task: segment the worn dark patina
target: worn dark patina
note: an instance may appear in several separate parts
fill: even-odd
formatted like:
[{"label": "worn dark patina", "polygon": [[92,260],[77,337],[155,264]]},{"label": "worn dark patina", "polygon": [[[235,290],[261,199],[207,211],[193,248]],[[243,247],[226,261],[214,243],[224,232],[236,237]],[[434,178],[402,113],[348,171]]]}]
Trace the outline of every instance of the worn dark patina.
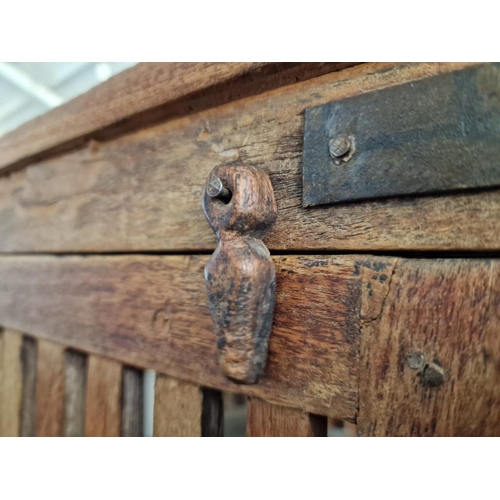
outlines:
[{"label": "worn dark patina", "polygon": [[217,248],[204,269],[210,309],[214,325],[221,366],[225,375],[234,382],[250,384],[257,382],[264,370],[267,356],[268,340],[271,330],[275,296],[276,273],[267,248],[261,240],[277,217],[277,208],[271,183],[266,173],[252,167],[232,164],[216,167],[208,178],[203,199],[203,210],[219,241]]},{"label": "worn dark patina", "polygon": [[379,198],[480,188],[500,185],[500,65],[496,63],[477,66],[463,70],[360,95],[306,110],[303,159],[303,206],[310,206]]}]

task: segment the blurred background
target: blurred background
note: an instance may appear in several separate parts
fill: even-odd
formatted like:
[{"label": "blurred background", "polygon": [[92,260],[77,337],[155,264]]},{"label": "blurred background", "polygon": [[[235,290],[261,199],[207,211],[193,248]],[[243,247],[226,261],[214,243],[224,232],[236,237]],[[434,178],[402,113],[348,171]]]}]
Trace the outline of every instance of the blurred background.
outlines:
[{"label": "blurred background", "polygon": [[138,64],[133,62],[88,62],[36,63],[27,62],[17,63],[10,63],[0,62],[0,137],[23,123],[56,107],[87,91],[124,70]]}]

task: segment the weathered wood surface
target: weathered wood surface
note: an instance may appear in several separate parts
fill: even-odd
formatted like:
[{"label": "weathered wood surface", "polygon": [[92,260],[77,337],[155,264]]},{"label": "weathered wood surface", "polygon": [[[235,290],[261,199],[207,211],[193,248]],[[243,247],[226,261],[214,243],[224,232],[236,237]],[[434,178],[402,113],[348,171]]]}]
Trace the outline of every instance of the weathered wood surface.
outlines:
[{"label": "weathered wood surface", "polygon": [[208,309],[203,273],[208,256],[18,256],[0,257],[0,323],[38,336],[58,341],[69,347],[114,358],[126,364],[155,370],[202,386],[238,392],[262,398],[274,403],[349,420],[354,420],[357,407],[357,376],[359,341],[359,309],[360,281],[355,268],[356,257],[285,256],[274,258],[277,276],[276,306],[265,374],[257,385],[243,387],[224,378],[218,362],[213,326]]},{"label": "weathered wood surface", "polygon": [[163,375],[158,375],[156,379],[155,392],[154,427],[154,437],[201,437],[202,432],[203,397],[201,388],[194,384]]},{"label": "weathered wood surface", "polygon": [[129,367],[124,367],[122,374],[122,400],[121,437],[142,437],[144,433],[143,416],[144,418],[144,398],[143,371]]},{"label": "weathered wood surface", "polygon": [[[277,208],[269,176],[261,170],[241,165],[229,167],[221,166],[213,170],[207,180],[207,189],[203,198],[203,210],[220,243],[204,268],[204,273],[208,296],[208,302],[214,325],[214,329],[221,367],[225,375],[235,382],[253,384],[259,380],[265,369],[275,301],[276,273],[269,251],[261,240],[276,219]],[[230,202],[212,196],[209,190],[215,181],[232,196]]]},{"label": "weathered wood surface", "polygon": [[58,437],[64,435],[65,365],[65,360],[64,347],[56,343],[45,340],[39,340],[37,348],[36,395],[36,415],[35,419],[36,433],[37,437]]},{"label": "weathered wood surface", "polygon": [[355,63],[147,63],[143,63],[125,71],[86,93],[51,111],[24,124],[0,139],[0,170],[7,170],[48,154],[53,154],[80,146],[90,139],[105,139],[176,116],[183,115],[231,101],[245,96],[257,94],[267,89],[289,84],[349,66]]},{"label": "weathered wood surface", "polygon": [[[148,256],[68,257],[0,257],[0,324],[58,341],[75,348],[114,357],[122,362],[151,369],[204,386],[239,392],[276,404],[347,420],[358,420],[361,435],[500,435],[500,335],[500,261],[495,259],[407,259],[355,256],[284,256],[274,259],[277,267],[277,302],[266,373],[257,386],[239,386],[224,379],[218,365],[211,322],[207,308],[202,272],[206,257]],[[425,356],[423,367],[412,371],[405,356],[414,352]],[[115,401],[119,409],[119,381]],[[435,386],[441,375],[445,378],[441,385]]]},{"label": "weathered wood surface", "polygon": [[88,357],[88,367],[86,399],[85,432],[85,436],[90,437],[119,437],[121,434],[121,401],[122,379],[122,368],[121,364],[113,360],[104,358],[99,356],[92,355]]},{"label": "weathered wood surface", "polygon": [[22,387],[22,363],[21,356],[23,338],[21,333],[7,329],[2,332],[0,328],[0,437],[16,437],[20,435],[21,415]]},{"label": "weathered wood surface", "polygon": [[248,402],[247,431],[247,437],[327,437],[327,421],[326,417],[308,414],[300,410],[274,405],[262,400],[255,398],[249,398]]},{"label": "weathered wood surface", "polygon": [[[373,295],[365,287],[362,310],[362,342],[360,376],[360,409],[357,425],[361,435],[389,436],[500,436],[500,260],[394,260],[389,263],[385,259],[379,262],[374,258],[360,266],[366,277],[365,283],[372,285]],[[407,361],[407,354],[414,356]],[[383,281],[382,275],[389,276]]]},{"label": "weathered wood surface", "polygon": [[86,389],[87,367],[87,355],[75,351],[69,350],[65,354],[65,401],[64,436],[69,437],[81,437],[85,435],[85,403]]},{"label": "weathered wood surface", "polygon": [[36,381],[37,359],[37,343],[35,339],[24,336],[22,347],[22,369],[23,373],[22,382],[21,424],[20,433],[20,437],[34,437],[36,431],[35,427],[36,407]]},{"label": "weathered wood surface", "polygon": [[264,241],[271,250],[303,249],[371,251],[376,250],[480,251],[500,249],[500,189],[481,193],[386,200],[339,206],[301,208],[302,174],[303,113],[306,108],[464,67],[460,64],[384,64],[361,65],[207,110],[104,143],[93,142],[88,148],[35,164],[0,179],[0,252],[73,252],[214,250],[217,241],[204,218],[200,203],[207,175],[217,165],[234,161],[265,170],[270,175],[278,206],[278,220]]}]

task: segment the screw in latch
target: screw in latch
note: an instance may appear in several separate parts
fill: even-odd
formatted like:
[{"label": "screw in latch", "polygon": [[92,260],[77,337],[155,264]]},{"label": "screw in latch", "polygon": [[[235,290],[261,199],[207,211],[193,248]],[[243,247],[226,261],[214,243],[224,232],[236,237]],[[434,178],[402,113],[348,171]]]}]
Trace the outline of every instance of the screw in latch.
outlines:
[{"label": "screw in latch", "polygon": [[230,190],[225,187],[222,182],[220,178],[214,176],[206,186],[206,193],[212,198],[216,198],[226,203],[230,201],[232,195]]},{"label": "screw in latch", "polygon": [[331,157],[333,158],[336,164],[349,161],[352,156],[354,152],[354,147],[353,140],[345,134],[341,134],[329,140],[329,149]]}]

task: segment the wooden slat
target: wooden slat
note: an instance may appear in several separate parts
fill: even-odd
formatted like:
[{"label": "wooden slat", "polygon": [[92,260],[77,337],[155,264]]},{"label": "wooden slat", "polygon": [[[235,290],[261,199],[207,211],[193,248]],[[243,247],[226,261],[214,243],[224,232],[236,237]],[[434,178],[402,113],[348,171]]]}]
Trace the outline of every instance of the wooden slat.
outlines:
[{"label": "wooden slat", "polygon": [[154,436],[159,437],[200,437],[202,434],[202,422],[203,400],[202,391],[199,386],[191,383],[179,380],[163,375],[158,375],[156,379],[155,392],[154,427]]},{"label": "wooden slat", "polygon": [[144,398],[143,375],[143,371],[129,367],[123,367],[123,373],[122,396],[122,424],[121,435],[124,437],[142,437],[144,433],[143,416],[144,418]]},{"label": "wooden slat", "polygon": [[36,382],[37,360],[37,344],[34,339],[25,336],[23,339],[22,350],[22,369],[23,373],[22,394],[21,417],[21,422],[20,435],[23,437],[35,437],[36,397]]},{"label": "wooden slat", "polygon": [[154,419],[154,436],[159,437],[218,437],[223,436],[223,403],[220,391],[209,389],[203,389],[194,384],[163,375],[158,375],[156,379],[155,390]]},{"label": "wooden slat", "polygon": [[63,436],[64,432],[64,390],[65,384],[64,347],[58,344],[44,340],[38,341],[37,358],[36,387],[36,436],[51,437]]},{"label": "wooden slat", "polygon": [[85,435],[88,437],[117,437],[121,435],[121,400],[122,378],[122,368],[121,364],[115,361],[97,356],[91,355],[88,359],[88,369],[86,401]]},{"label": "wooden slat", "polygon": [[[360,411],[357,425],[361,435],[390,436],[500,436],[500,261],[463,260],[449,261],[401,260],[395,262],[383,272],[393,278],[380,284],[380,265],[374,259],[364,271],[371,283],[378,284],[379,290],[371,296],[367,292],[363,298],[362,356],[360,378]],[[411,369],[406,358],[408,353],[414,354],[411,364],[418,369]],[[438,387],[439,377],[444,371],[444,381]]]},{"label": "wooden slat", "polygon": [[21,256],[17,257],[0,257],[0,323],[60,342],[69,347],[114,358],[125,364],[151,369],[207,387],[239,392],[275,403],[353,421],[357,410],[357,379],[359,340],[360,277],[356,270],[356,256],[339,257],[285,256],[275,258],[277,277],[276,305],[266,371],[259,384],[243,386],[228,381],[221,374],[202,270],[209,256],[94,256],[82,257]]},{"label": "wooden slat", "polygon": [[107,138],[175,116],[189,113],[273,88],[352,65],[354,63],[323,63],[319,64],[303,63],[142,63],[92,89],[85,94],[21,126],[0,139],[0,170],[7,170],[26,163],[32,159],[78,147],[90,138]]},{"label": "wooden slat", "polygon": [[2,333],[0,329],[0,437],[16,437],[20,435],[21,412],[22,388],[22,365],[21,361],[22,341],[22,334],[12,330],[6,329]]},{"label": "wooden slat", "polygon": [[68,437],[80,437],[85,435],[85,402],[87,369],[87,355],[69,350],[65,354],[65,405],[64,435]]},{"label": "wooden slat", "polygon": [[327,421],[326,417],[308,414],[300,410],[274,405],[262,400],[254,398],[249,398],[248,402],[247,425],[247,437],[327,437]]}]

